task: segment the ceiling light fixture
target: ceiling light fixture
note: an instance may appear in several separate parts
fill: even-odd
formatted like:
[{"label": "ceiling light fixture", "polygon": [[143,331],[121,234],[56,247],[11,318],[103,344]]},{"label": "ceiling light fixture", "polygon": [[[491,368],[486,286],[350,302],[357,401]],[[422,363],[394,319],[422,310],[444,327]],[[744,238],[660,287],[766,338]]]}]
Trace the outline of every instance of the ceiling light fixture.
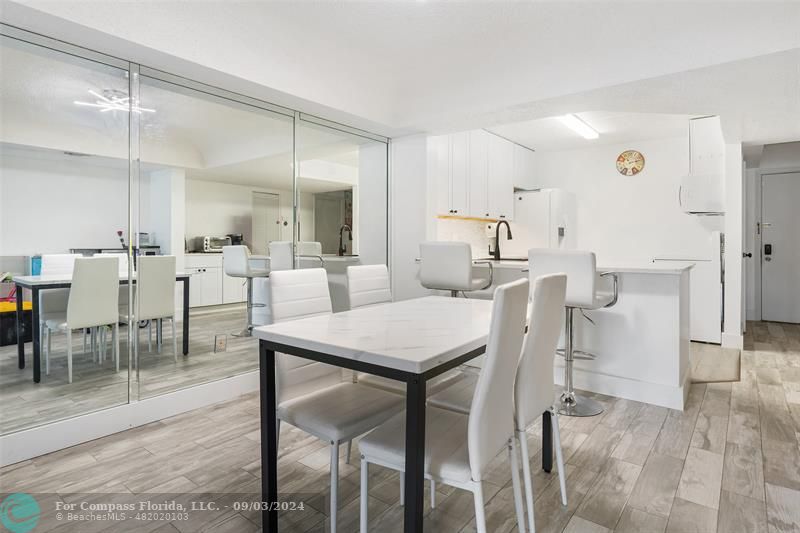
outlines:
[{"label": "ceiling light fixture", "polygon": [[556,118],[576,133],[589,140],[596,139],[599,137],[599,133],[590,126],[575,114],[567,114]]},{"label": "ceiling light fixture", "polygon": [[156,113],[154,109],[140,107],[137,102],[130,106],[130,99],[127,94],[119,90],[109,89],[103,90],[103,95],[91,89],[87,91],[92,95],[98,99],[94,102],[73,101],[75,105],[98,108],[100,112],[117,111],[132,111],[137,114],[146,113]]}]

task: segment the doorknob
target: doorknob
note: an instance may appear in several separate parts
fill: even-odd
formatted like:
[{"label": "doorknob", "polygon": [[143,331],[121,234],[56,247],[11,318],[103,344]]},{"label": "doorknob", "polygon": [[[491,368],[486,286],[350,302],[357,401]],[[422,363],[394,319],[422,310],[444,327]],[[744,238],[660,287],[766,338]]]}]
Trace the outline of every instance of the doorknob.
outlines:
[{"label": "doorknob", "polygon": [[752,256],[753,254],[749,252],[742,254],[744,258],[752,258]]}]

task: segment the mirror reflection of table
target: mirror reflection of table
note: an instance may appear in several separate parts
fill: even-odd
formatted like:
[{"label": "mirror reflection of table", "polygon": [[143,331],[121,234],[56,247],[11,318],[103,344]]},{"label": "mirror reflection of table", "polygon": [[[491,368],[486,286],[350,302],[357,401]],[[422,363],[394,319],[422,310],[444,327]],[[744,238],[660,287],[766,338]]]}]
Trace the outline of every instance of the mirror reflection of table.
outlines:
[{"label": "mirror reflection of table", "polygon": [[[27,289],[31,291],[31,316],[33,355],[33,381],[38,384],[41,379],[41,368],[40,359],[41,355],[39,313],[39,291],[48,289],[67,288],[71,287],[72,282],[71,277],[66,277],[62,275],[36,275],[32,276],[16,276],[12,279],[16,286],[18,296],[16,305],[18,358],[18,368],[25,369],[25,354],[24,341],[22,333],[23,306],[22,289]],[[176,273],[176,281],[183,282],[183,327],[182,347],[183,355],[188,355],[189,347],[189,281],[190,275],[185,273]],[[120,285],[128,285],[128,277],[120,277]],[[134,276],[133,282],[137,281]]]}]

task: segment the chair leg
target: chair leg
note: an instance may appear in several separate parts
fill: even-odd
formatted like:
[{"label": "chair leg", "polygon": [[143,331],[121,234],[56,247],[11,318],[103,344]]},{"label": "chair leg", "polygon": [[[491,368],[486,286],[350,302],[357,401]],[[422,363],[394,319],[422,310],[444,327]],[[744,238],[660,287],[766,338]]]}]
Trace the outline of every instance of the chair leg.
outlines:
[{"label": "chair leg", "polygon": [[67,354],[68,376],[68,383],[72,383],[73,372],[72,357],[72,331],[68,327],[66,331],[67,343]]},{"label": "chair leg", "polygon": [[280,431],[281,422],[280,419],[276,419],[276,449],[279,449]]},{"label": "chair leg", "polygon": [[436,505],[436,484],[435,480],[431,479],[430,482],[430,491],[431,509],[435,509]]},{"label": "chair leg", "polygon": [[350,464],[351,460],[352,440],[348,440],[346,446],[346,464]]},{"label": "chair leg", "polygon": [[360,533],[367,533],[368,529],[368,463],[363,457],[361,460],[360,485]]},{"label": "chair leg", "polygon": [[404,471],[399,473],[400,489],[400,505],[403,506],[405,505],[405,475]]},{"label": "chair leg", "polygon": [[484,504],[482,486],[482,482],[477,482],[475,489],[473,492],[474,500],[476,529],[477,533],[486,533],[486,525]]},{"label": "chair leg", "polygon": [[[511,439],[509,439],[508,451],[510,467],[512,471],[512,482],[514,501],[519,533],[525,533],[525,517],[523,509],[522,497],[522,493],[519,476],[518,454],[516,444],[516,435],[512,435]],[[530,533],[534,533],[533,528]]]},{"label": "chair leg", "polygon": [[525,494],[528,517],[528,526],[531,532],[535,531],[534,508],[534,497],[531,473],[530,464],[530,457],[528,449],[526,431],[516,431],[520,442],[521,457],[523,469],[523,475],[525,490]]},{"label": "chair leg", "polygon": [[89,332],[87,328],[83,328],[83,353],[85,354],[87,351],[87,337]]},{"label": "chair leg", "polygon": [[156,340],[157,353],[159,354],[161,353],[163,336],[163,323],[161,319],[158,319],[156,323],[156,337],[155,342]]},{"label": "chair leg", "polygon": [[100,340],[99,357],[101,365],[105,361],[106,351],[106,327],[101,325],[100,330]]},{"label": "chair leg", "polygon": [[152,320],[150,320],[149,319],[147,328],[148,342],[148,352],[152,352]]},{"label": "chair leg", "polygon": [[113,356],[114,356],[116,372],[119,372],[120,347],[119,344],[119,324],[115,323],[113,327],[113,335],[112,339],[113,343]]},{"label": "chair leg", "polygon": [[52,349],[51,334],[49,328],[45,327],[43,332],[46,337],[46,344],[44,344],[45,348],[45,371],[46,375],[50,375],[50,354]]},{"label": "chair leg", "polygon": [[177,364],[178,360],[177,343],[175,317],[173,316],[170,321],[171,326],[172,340],[174,360]]},{"label": "chair leg", "polygon": [[339,442],[331,442],[331,454],[330,473],[331,477],[330,486],[330,533],[336,533],[338,497],[338,474],[339,452]]},{"label": "chair leg", "polygon": [[557,463],[558,473],[563,506],[567,506],[567,495],[565,478],[566,474],[564,468],[563,455],[560,438],[559,418],[556,410],[554,408],[552,415],[552,422],[554,441]]},{"label": "chair leg", "polygon": [[93,361],[97,363],[97,353],[96,355],[97,341],[96,337],[97,335],[97,331],[94,327],[90,329],[90,346],[92,353]]}]

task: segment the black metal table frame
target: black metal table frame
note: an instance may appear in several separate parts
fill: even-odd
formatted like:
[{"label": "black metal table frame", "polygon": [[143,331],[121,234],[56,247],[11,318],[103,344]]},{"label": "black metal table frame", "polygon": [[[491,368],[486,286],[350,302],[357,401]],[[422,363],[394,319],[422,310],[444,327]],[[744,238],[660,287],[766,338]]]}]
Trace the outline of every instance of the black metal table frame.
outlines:
[{"label": "black metal table frame", "polygon": [[[41,352],[40,339],[39,308],[39,291],[44,290],[70,287],[72,282],[63,282],[42,284],[14,279],[17,291],[16,306],[16,324],[18,355],[18,369],[25,369],[25,356],[24,341],[22,329],[23,311],[23,303],[22,292],[23,288],[31,290],[31,319],[33,354],[33,381],[38,384],[41,379],[41,369],[40,356]],[[190,274],[178,274],[175,280],[183,282],[183,332],[182,345],[183,355],[188,355],[189,349],[189,292]],[[119,284],[128,285],[128,279],[121,279]]]},{"label": "black metal table frame", "polygon": [[[393,369],[375,364],[292,346],[261,339],[259,343],[261,443],[262,509],[262,532],[273,533],[278,531],[277,436],[276,411],[277,407],[276,388],[275,353],[280,352],[347,369],[379,376],[406,383],[406,434],[404,532],[423,532],[424,484],[424,460],[426,385],[428,380],[456,367],[484,353],[485,345],[420,374]],[[550,412],[544,412],[543,420],[542,468],[549,473],[552,468],[552,424]]]}]

